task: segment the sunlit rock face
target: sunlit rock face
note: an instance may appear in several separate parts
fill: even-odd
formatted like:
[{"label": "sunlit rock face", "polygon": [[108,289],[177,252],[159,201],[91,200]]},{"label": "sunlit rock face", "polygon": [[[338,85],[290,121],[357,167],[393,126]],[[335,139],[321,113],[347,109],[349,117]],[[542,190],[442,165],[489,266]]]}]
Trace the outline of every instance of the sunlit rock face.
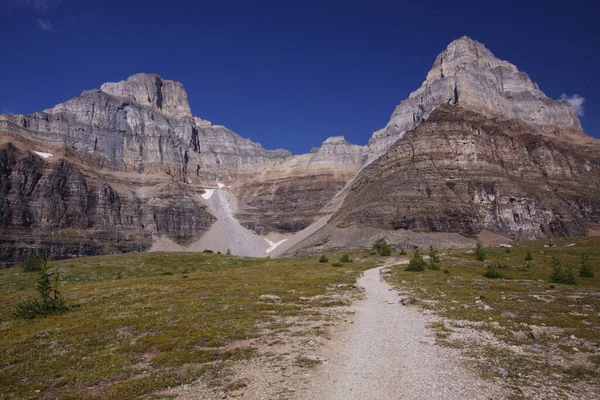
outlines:
[{"label": "sunlit rock face", "polygon": [[406,132],[428,118],[433,110],[443,104],[459,105],[490,117],[499,116],[515,118],[549,131],[558,129],[581,132],[581,126],[577,115],[570,104],[565,101],[555,101],[545,95],[526,73],[520,71],[511,63],[498,59],[482,44],[465,36],[452,42],[436,59],[423,84],[395,109],[386,127],[374,133],[368,145],[371,160],[382,154]]},{"label": "sunlit rock face", "polygon": [[446,104],[435,109],[426,121],[408,132],[383,155],[362,170],[353,182],[349,195],[331,223],[338,227],[365,226],[395,230],[422,230],[432,232],[454,232],[473,237],[484,229],[516,239],[535,239],[559,236],[586,236],[588,224],[597,224],[600,220],[600,143],[590,138],[583,142],[571,142],[549,137],[540,132],[536,125],[527,124],[518,119],[502,118],[491,118],[458,105]]},{"label": "sunlit rock face", "polygon": [[[201,198],[204,189],[225,185],[239,197],[234,210],[244,224],[259,233],[299,231],[321,216],[319,211],[354,175],[361,161],[363,147],[350,144],[342,137],[329,138],[313,153],[295,156],[286,150],[266,150],[260,144],[244,138],[223,126],[192,116],[186,92],[181,84],[152,74],[137,74],[121,82],[103,84],[100,89],[84,91],[81,95],[47,110],[27,115],[0,115],[0,148],[3,152],[2,167],[6,186],[0,201],[0,226],[4,248],[1,259],[13,261],[21,259],[33,248],[50,249],[59,256],[87,255],[106,252],[149,249],[153,237],[165,236],[181,244],[190,243],[204,234],[215,220]],[[81,246],[48,240],[48,230],[58,231],[55,235],[89,237],[90,242]],[[34,241],[22,241],[23,237],[36,237]],[[128,242],[120,239],[122,234],[130,238]]]},{"label": "sunlit rock face", "polygon": [[350,144],[341,136],[331,136],[308,154],[292,155],[288,150],[270,150],[223,127],[193,115],[183,84],[152,74],[136,74],[121,82],[107,83],[47,110],[27,115],[0,115],[0,264],[21,260],[33,249],[47,250],[62,257],[149,249],[153,240],[165,237],[184,247],[204,236],[216,219],[206,202],[206,190],[222,188],[232,194],[231,213],[241,224],[259,234],[294,233],[335,212],[328,226],[360,227],[451,232],[472,236],[484,228],[519,239],[585,234],[587,225],[600,223],[598,181],[598,142],[586,136],[570,103],[548,99],[527,75],[508,62],[499,60],[482,44],[465,37],[452,42],[437,58],[421,87],[398,105],[386,127],[374,133],[367,147]]}]

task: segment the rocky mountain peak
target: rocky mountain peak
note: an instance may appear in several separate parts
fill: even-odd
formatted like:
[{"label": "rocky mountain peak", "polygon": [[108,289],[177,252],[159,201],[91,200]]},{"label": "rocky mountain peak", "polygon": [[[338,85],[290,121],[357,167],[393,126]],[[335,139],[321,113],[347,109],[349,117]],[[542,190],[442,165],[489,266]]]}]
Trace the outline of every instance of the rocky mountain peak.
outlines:
[{"label": "rocky mountain peak", "polygon": [[574,110],[568,103],[552,100],[542,92],[526,73],[519,71],[515,65],[497,58],[481,43],[464,36],[450,43],[444,51],[439,54],[421,87],[414,92],[397,106],[386,127],[374,133],[369,143],[368,153],[371,160],[382,154],[406,132],[426,120],[434,109],[444,104],[458,105],[489,117],[500,117],[515,118],[553,133],[557,130],[582,132],[580,121]]},{"label": "rocky mountain peak", "polygon": [[466,36],[464,36],[451,42],[444,51],[437,56],[432,67],[427,76],[426,82],[431,81],[449,76],[453,76],[462,68],[476,67],[493,68],[502,66],[512,70],[518,72],[517,68],[513,65],[507,62],[496,58],[490,50],[483,44]]},{"label": "rocky mountain peak", "polygon": [[362,146],[352,144],[347,141],[344,136],[334,136],[328,138],[323,142],[321,148],[317,151],[322,154],[353,154],[362,152]]},{"label": "rocky mountain peak", "polygon": [[187,94],[182,84],[176,81],[166,80],[155,74],[138,73],[129,77],[125,81],[104,83],[101,87],[101,91],[114,96],[125,97],[143,105],[151,106],[169,116],[178,118],[183,117],[192,117]]}]

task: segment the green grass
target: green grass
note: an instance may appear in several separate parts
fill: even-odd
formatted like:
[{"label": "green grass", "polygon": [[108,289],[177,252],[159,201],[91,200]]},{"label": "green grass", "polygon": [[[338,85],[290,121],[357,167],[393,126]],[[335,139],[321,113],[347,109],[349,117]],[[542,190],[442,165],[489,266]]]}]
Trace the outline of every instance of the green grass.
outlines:
[{"label": "green grass", "polygon": [[[224,362],[254,357],[253,349],[235,346],[236,341],[257,336],[257,324],[282,316],[314,315],[315,309],[299,300],[300,296],[312,296],[325,293],[328,287],[341,291],[350,288],[338,283],[354,284],[357,274],[374,263],[352,263],[340,268],[319,263],[317,259],[248,259],[201,253],[139,253],[50,262],[50,267],[58,269],[65,284],[59,289],[73,308],[66,313],[27,321],[15,319],[12,312],[18,302],[35,296],[36,273],[24,273],[16,268],[0,271],[0,300],[3,305],[0,315],[0,396],[13,398],[120,399],[136,398],[169,387],[191,382],[200,377],[214,377]],[[282,304],[267,304],[257,301],[261,294],[273,294],[282,298]]]},{"label": "green grass", "polygon": [[[590,266],[593,271],[600,271],[600,238],[568,238],[534,242],[526,242],[515,245],[508,254],[503,248],[486,248],[486,262],[476,261],[471,251],[458,249],[442,251],[441,264],[443,271],[428,271],[418,274],[406,272],[402,266],[393,267],[391,281],[404,290],[411,291],[420,306],[434,310],[441,316],[460,324],[465,322],[478,323],[478,328],[494,335],[495,339],[509,346],[522,346],[526,351],[525,356],[518,356],[504,349],[483,347],[478,348],[476,343],[460,343],[440,342],[449,346],[463,348],[484,357],[487,366],[506,366],[511,372],[511,379],[523,379],[534,370],[541,376],[558,373],[567,383],[582,377],[591,377],[591,372],[600,368],[600,357],[595,357],[590,350],[585,358],[585,343],[592,348],[600,348],[600,280],[597,273],[594,278],[577,278],[576,285],[552,283],[552,256],[559,257],[563,265],[578,268],[583,253],[589,254]],[[577,338],[580,358],[576,358],[569,339],[572,334]],[[549,354],[555,359],[564,359],[564,365],[558,366],[545,361]],[[538,343],[544,345],[544,350],[538,351],[532,350],[531,345]],[[532,337],[530,333],[537,327],[542,327],[541,334]],[[482,301],[492,309],[484,309],[477,306],[475,301]],[[490,279],[483,277],[491,269],[497,279]],[[533,259],[526,267],[525,260],[529,251]],[[543,247],[552,243],[555,247]],[[507,362],[512,358],[515,362]]]}]

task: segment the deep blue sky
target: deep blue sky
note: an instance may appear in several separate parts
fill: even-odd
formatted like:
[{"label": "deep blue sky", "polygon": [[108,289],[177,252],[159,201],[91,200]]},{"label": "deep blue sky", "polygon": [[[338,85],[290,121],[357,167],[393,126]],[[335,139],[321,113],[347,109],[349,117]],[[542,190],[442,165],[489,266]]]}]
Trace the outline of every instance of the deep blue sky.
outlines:
[{"label": "deep blue sky", "polygon": [[330,136],[343,134],[351,142],[365,145],[373,131],[385,126],[395,106],[422,83],[435,58],[452,40],[465,34],[484,43],[497,57],[510,61],[529,74],[549,97],[557,98],[563,93],[585,96],[583,124],[586,133],[600,138],[600,7],[597,1],[508,1],[498,2],[422,1],[298,1],[205,0],[189,1],[127,0],[0,0],[0,112],[27,113],[48,108],[108,81],[118,81],[138,72],[151,72],[184,83],[194,115],[225,126],[270,148],[285,148],[301,154]]}]

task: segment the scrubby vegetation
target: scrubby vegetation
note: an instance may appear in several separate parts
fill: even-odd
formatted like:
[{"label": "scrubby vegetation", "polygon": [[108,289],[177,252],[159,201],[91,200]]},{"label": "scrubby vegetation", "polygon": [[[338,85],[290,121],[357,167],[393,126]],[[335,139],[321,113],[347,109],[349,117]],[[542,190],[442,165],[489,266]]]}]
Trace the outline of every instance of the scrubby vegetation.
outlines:
[{"label": "scrubby vegetation", "polygon": [[498,268],[495,264],[491,264],[486,267],[486,271],[484,272],[483,276],[487,278],[494,279],[503,278],[503,275],[499,272]]},{"label": "scrubby vegetation", "polygon": [[552,266],[552,275],[550,281],[553,283],[559,283],[572,285],[576,284],[576,280],[575,271],[571,266],[565,266],[557,255],[553,255],[551,264]]},{"label": "scrubby vegetation", "polygon": [[[600,238],[584,238],[520,243],[513,244],[510,254],[500,247],[487,249],[486,261],[490,266],[483,270],[480,262],[474,259],[473,252],[463,249],[444,250],[443,269],[449,273],[430,271],[423,273],[406,272],[401,264],[393,267],[391,280],[404,292],[414,296],[420,306],[433,311],[445,318],[447,331],[438,335],[438,344],[462,349],[484,377],[498,378],[494,368],[505,368],[509,374],[505,379],[508,386],[517,390],[514,398],[522,398],[524,394],[517,389],[527,386],[530,393],[535,393],[538,388],[551,386],[560,393],[570,393],[559,398],[587,398],[578,391],[599,377],[600,360],[595,349],[600,348],[600,277],[596,273],[594,277],[577,279],[577,285],[565,284],[573,281],[584,264],[593,272],[600,267]],[[548,282],[556,270],[560,283]],[[535,255],[535,266],[531,260],[524,262],[528,255]],[[489,279],[483,274],[495,277],[501,276],[505,279]],[[473,332],[481,332],[478,340]]]},{"label": "scrubby vegetation", "polygon": [[479,240],[477,240],[475,252],[475,256],[478,261],[485,261],[487,257],[487,253]]},{"label": "scrubby vegetation", "polygon": [[588,254],[584,253],[583,255],[582,253],[579,269],[579,276],[582,277],[588,278],[592,278],[596,275],[595,274],[592,269]]},{"label": "scrubby vegetation", "polygon": [[[34,288],[40,276],[14,269],[0,270],[0,332],[2,339],[0,346],[0,398],[116,399],[155,398],[161,390],[202,379],[210,385],[226,381],[228,364],[257,356],[252,348],[232,344],[257,336],[266,324],[279,325],[274,318],[321,318],[318,306],[301,301],[300,297],[339,293],[349,290],[362,270],[374,266],[374,260],[345,264],[340,268],[318,262],[318,258],[278,259],[251,259],[205,253],[138,253],[48,262],[48,270],[39,288],[50,301],[56,298],[54,290],[58,288],[72,306],[69,311],[48,317],[24,320],[13,315],[16,306],[24,298],[39,296]],[[282,299],[281,304],[260,302],[259,296],[269,293]]]},{"label": "scrubby vegetation", "polygon": [[430,245],[428,257],[429,256],[428,264],[428,268],[432,270],[439,270],[440,268],[440,261],[441,263],[437,250],[431,246]]},{"label": "scrubby vegetation", "polygon": [[380,256],[390,256],[391,254],[392,249],[390,244],[389,244],[385,238],[380,238],[374,243],[373,248]]},{"label": "scrubby vegetation", "polygon": [[58,271],[49,269],[47,265],[48,260],[48,256],[36,256],[35,262],[40,264],[35,266],[39,276],[35,287],[40,297],[36,299],[27,299],[20,302],[15,306],[14,314],[17,318],[30,319],[65,312],[70,308],[66,301],[58,289],[60,276]]},{"label": "scrubby vegetation", "polygon": [[324,255],[323,255],[319,258],[319,262],[322,263],[328,263],[329,261],[329,259]]},{"label": "scrubby vegetation", "polygon": [[410,260],[408,265],[405,267],[405,271],[410,271],[417,272],[424,271],[427,265],[420,252],[417,248],[413,253],[411,260]]},{"label": "scrubby vegetation", "polygon": [[31,253],[21,265],[22,272],[33,272],[41,270],[45,265],[49,259],[48,255],[44,254],[35,251]]},{"label": "scrubby vegetation", "polygon": [[346,254],[343,254],[339,261],[342,263],[351,263],[353,261],[350,257],[349,254],[345,253]]}]

